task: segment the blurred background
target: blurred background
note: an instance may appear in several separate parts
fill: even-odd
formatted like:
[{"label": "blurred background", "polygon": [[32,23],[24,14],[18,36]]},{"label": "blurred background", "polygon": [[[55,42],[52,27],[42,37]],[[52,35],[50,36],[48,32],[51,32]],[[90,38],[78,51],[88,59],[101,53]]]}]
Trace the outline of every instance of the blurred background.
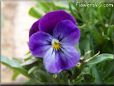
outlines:
[{"label": "blurred background", "polygon": [[[1,1],[1,55],[11,58],[16,57],[16,58],[23,59],[24,56],[28,49],[27,43],[28,41],[28,33],[30,28],[34,21],[36,21],[36,19],[28,15],[28,12],[31,6],[34,6],[35,2],[33,1],[31,1],[27,0],[29,1],[15,0],[17,1],[11,0],[5,0]],[[1,83],[8,83],[17,82],[25,80],[25,78],[24,77],[20,75],[17,79],[18,80],[12,81],[11,77],[12,75],[12,71],[8,68],[2,65],[1,66]]]}]

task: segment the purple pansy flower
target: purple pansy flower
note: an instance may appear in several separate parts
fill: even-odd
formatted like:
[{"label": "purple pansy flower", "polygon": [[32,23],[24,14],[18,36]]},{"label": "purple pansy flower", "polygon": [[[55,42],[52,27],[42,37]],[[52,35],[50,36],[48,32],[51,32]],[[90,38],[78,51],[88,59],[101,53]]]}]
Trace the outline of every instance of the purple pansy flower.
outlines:
[{"label": "purple pansy flower", "polygon": [[62,10],[60,10],[56,11],[50,12],[45,15],[33,24],[30,30],[29,37],[29,47],[31,52],[33,56],[38,57],[39,57],[43,58],[43,62],[45,67],[48,72],[53,73],[58,73],[62,71],[62,70],[66,70],[73,67],[79,62],[80,56],[79,52],[75,49],[75,45],[78,43],[80,36],[80,31],[76,25],[76,21],[75,21],[74,17]]}]

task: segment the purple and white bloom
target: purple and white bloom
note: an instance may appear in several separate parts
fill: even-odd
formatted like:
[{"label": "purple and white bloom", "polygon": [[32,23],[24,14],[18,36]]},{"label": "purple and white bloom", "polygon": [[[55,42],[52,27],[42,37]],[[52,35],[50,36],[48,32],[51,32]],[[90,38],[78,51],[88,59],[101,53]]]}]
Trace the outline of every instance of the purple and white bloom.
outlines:
[{"label": "purple and white bloom", "polygon": [[80,58],[80,53],[75,49],[75,45],[79,42],[80,36],[80,31],[76,25],[76,22],[73,16],[72,16],[66,12],[62,10],[60,10],[56,11],[50,12],[45,15],[33,24],[30,30],[29,37],[29,47],[31,52],[33,56],[43,58],[43,62],[45,67],[48,72],[53,73],[58,73],[62,71],[62,70],[66,70],[71,68],[75,66],[79,62]]}]

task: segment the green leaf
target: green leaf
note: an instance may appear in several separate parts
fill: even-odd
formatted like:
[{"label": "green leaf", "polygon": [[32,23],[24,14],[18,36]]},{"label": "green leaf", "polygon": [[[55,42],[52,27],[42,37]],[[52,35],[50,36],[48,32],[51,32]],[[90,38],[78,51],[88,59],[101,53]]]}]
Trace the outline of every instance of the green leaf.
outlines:
[{"label": "green leaf", "polygon": [[100,84],[102,83],[102,80],[98,71],[96,68],[96,66],[95,65],[91,67],[91,70],[92,74],[95,78],[95,83]]},{"label": "green leaf", "polygon": [[32,59],[29,59],[20,65],[24,66],[32,64],[36,62],[38,60],[34,58],[30,58]]},{"label": "green leaf", "polygon": [[21,74],[17,71],[13,71],[12,81],[13,80],[15,80],[16,79],[18,75],[19,75]]},{"label": "green leaf", "polygon": [[87,52],[91,50],[90,47],[90,35],[88,34],[80,40],[79,47],[81,51],[82,56],[84,54],[86,53],[84,52]]},{"label": "green leaf", "polygon": [[40,7],[44,12],[48,12],[50,8],[49,6],[49,2],[48,4],[45,2],[40,2],[38,3],[38,7]]},{"label": "green leaf", "polygon": [[1,61],[0,62],[6,66],[12,69],[17,72],[17,71],[22,74],[26,76],[27,77],[29,77],[27,73],[27,70],[22,67],[21,65],[22,64],[17,61],[13,59],[10,59],[4,56],[1,56],[0,59],[1,57]]},{"label": "green leaf", "polygon": [[34,78],[39,81],[44,82],[44,83],[47,82],[51,81],[52,79],[48,73],[43,70],[42,70],[37,67],[37,69],[35,68],[33,72],[32,70]]},{"label": "green leaf", "polygon": [[93,37],[96,43],[98,44],[102,44],[103,40],[103,38],[100,32],[95,28],[93,29],[95,30],[91,30],[91,32],[93,35]]},{"label": "green leaf", "polygon": [[29,53],[25,55],[24,61],[30,60],[30,59],[34,57],[31,55],[33,54]]},{"label": "green leaf", "polygon": [[38,9],[35,7],[31,7],[29,11],[29,15],[30,15],[36,18],[39,18],[43,15],[39,12],[38,13]]},{"label": "green leaf", "polygon": [[87,65],[94,65],[103,61],[108,60],[114,59],[114,55],[113,54],[109,54],[105,53],[103,54],[101,54],[95,57],[89,61],[88,61]]},{"label": "green leaf", "polygon": [[[114,32],[114,25],[112,25],[108,28],[107,33],[107,35],[111,38]],[[114,39],[114,38],[113,37],[113,39]]]},{"label": "green leaf", "polygon": [[37,68],[39,67],[36,66],[32,67],[30,70],[29,68],[28,74],[31,74],[35,69],[39,69]]},{"label": "green leaf", "polygon": [[10,59],[4,56],[1,56],[1,62],[7,66],[9,67],[16,68],[20,68],[21,67],[20,62],[19,64],[16,60]]},{"label": "green leaf", "polygon": [[42,11],[46,13],[54,9],[55,6],[53,2],[40,1],[37,3],[37,7],[41,9],[42,10],[44,10]]}]

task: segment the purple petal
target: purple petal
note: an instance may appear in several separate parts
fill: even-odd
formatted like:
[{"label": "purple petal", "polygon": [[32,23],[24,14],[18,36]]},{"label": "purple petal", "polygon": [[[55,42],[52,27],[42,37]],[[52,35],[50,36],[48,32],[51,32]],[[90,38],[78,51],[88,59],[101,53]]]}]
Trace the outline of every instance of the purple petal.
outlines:
[{"label": "purple petal", "polygon": [[75,65],[79,62],[80,58],[80,54],[74,47],[70,46],[63,46],[64,49],[61,50],[64,52],[59,53],[59,63],[60,65],[58,66],[62,67],[60,68],[64,70],[69,69],[75,66],[77,66]]},{"label": "purple petal", "polygon": [[37,33],[35,32],[39,31],[39,26],[38,28],[39,24],[39,20],[37,20],[32,26],[30,29],[29,34],[29,38],[33,33]]},{"label": "purple petal", "polygon": [[55,38],[59,39],[60,40],[62,44],[74,45],[79,41],[80,35],[80,30],[78,28],[72,21],[68,20],[64,20],[62,21],[58,24],[54,30],[53,34]]},{"label": "purple petal", "polygon": [[44,64],[47,71],[51,73],[59,73],[63,70],[69,69],[75,66],[77,66],[75,65],[79,62],[80,56],[80,55],[76,50],[76,49],[70,46],[63,46],[67,48],[64,48],[63,52],[53,52],[53,50],[51,47],[48,52],[47,50],[46,56],[45,54],[44,58]]},{"label": "purple petal", "polygon": [[50,43],[52,38],[51,35],[47,34],[49,33],[41,32],[37,32],[33,34],[30,38],[29,43],[29,47],[31,52],[33,56],[38,57],[43,57],[46,52],[51,46],[50,44],[49,46],[49,41]]},{"label": "purple petal", "polygon": [[50,48],[45,55],[43,61],[45,68],[48,72],[53,73],[57,73],[61,72],[62,69],[60,68],[59,63],[59,59],[58,55],[54,50],[53,52],[53,48]]},{"label": "purple petal", "polygon": [[39,27],[41,28],[38,28],[42,31],[49,32],[47,33],[52,33],[53,31],[53,30],[57,24],[63,20],[70,20],[74,23],[76,23],[75,18],[73,16],[62,10],[58,10],[56,11],[50,12],[46,14],[46,15],[42,17],[39,23]]}]

